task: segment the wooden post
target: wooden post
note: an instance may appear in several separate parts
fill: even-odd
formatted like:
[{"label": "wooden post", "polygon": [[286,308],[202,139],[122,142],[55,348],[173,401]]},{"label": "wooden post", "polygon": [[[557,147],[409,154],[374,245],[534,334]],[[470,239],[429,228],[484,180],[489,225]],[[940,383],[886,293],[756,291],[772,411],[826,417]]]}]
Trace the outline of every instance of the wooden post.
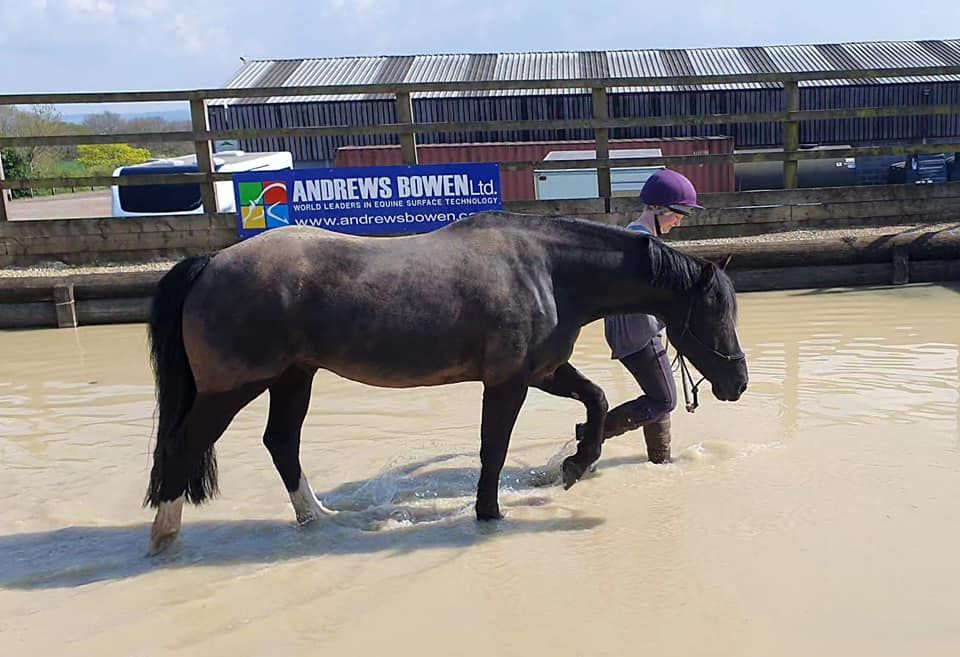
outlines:
[{"label": "wooden post", "polygon": [[76,308],[74,296],[74,287],[72,283],[70,284],[54,286],[54,298],[56,310],[57,324],[59,328],[74,328],[78,325],[77,321]]},{"label": "wooden post", "polygon": [[[212,174],[214,171],[212,145],[208,139],[194,140],[198,169],[202,173]],[[206,101],[202,97],[190,100],[192,127],[194,132],[208,131],[209,127],[206,109]],[[201,197],[205,213],[217,213],[217,206],[214,181],[201,184]]]},{"label": "wooden post", "polygon": [[[396,98],[396,112],[399,123],[408,124],[414,123],[412,101],[411,96],[409,92],[398,92]],[[414,165],[418,163],[415,132],[409,134],[400,134],[401,149],[404,163]]]},{"label": "wooden post", "polygon": [[893,248],[893,278],[892,283],[895,285],[901,285],[909,283],[909,248],[904,245],[898,245]]},{"label": "wooden post", "polygon": [[[784,151],[787,158],[783,163],[784,183],[784,189],[795,189],[798,185],[798,160],[789,158],[796,155],[799,148],[799,122],[789,120],[784,123]],[[799,86],[796,81],[785,81],[784,86],[784,104],[786,112],[796,112],[800,110],[800,101]]]},{"label": "wooden post", "polygon": [[[605,212],[610,213],[610,199],[612,195],[611,175],[609,166],[597,166],[597,178],[599,197],[605,199]],[[609,119],[608,101],[606,88],[592,88],[592,113],[594,119]],[[609,130],[605,128],[596,128],[594,132],[597,158],[609,158]]]},{"label": "wooden post", "polygon": [[[8,190],[0,188],[0,222],[7,221],[9,220],[11,215],[8,198]],[[0,181],[6,180],[5,179],[4,169],[2,159],[2,154],[0,154]]]}]

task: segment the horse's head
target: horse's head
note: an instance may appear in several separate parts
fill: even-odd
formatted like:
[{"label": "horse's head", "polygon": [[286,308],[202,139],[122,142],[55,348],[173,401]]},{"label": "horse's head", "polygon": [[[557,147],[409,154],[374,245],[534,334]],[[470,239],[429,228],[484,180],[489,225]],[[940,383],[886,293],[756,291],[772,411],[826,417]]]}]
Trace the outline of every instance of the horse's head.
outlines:
[{"label": "horse's head", "polygon": [[710,382],[714,396],[723,401],[737,401],[748,386],[748,375],[746,359],[740,347],[736,331],[736,295],[732,282],[726,274],[712,262],[705,262],[698,283],[690,291],[686,301],[686,307],[677,308],[672,321],[667,323],[667,334],[676,349]]}]

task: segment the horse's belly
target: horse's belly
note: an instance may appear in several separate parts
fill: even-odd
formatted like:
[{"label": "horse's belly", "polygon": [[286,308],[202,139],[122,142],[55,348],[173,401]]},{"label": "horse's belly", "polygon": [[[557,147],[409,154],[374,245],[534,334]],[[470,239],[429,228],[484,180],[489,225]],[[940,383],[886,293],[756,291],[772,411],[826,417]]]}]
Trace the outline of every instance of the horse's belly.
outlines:
[{"label": "horse's belly", "polygon": [[441,385],[479,379],[480,374],[478,369],[465,364],[426,366],[412,368],[404,366],[392,366],[388,363],[367,361],[363,359],[344,361],[319,359],[311,365],[328,370],[346,379],[373,386],[391,388],[406,388]]},{"label": "horse's belly", "polygon": [[464,348],[461,341],[430,339],[423,335],[412,336],[405,332],[378,331],[377,337],[362,329],[354,331],[344,331],[336,338],[311,343],[306,355],[313,365],[334,372],[342,377],[371,385],[386,387],[409,387],[440,384],[470,376],[475,357],[469,355],[473,350]]}]

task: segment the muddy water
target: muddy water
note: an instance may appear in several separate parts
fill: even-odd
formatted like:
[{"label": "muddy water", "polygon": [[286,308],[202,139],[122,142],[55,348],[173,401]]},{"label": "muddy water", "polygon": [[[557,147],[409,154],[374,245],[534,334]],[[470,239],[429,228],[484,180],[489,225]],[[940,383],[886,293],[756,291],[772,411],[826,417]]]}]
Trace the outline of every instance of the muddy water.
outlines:
[{"label": "muddy water", "polygon": [[[222,495],[206,507],[186,509],[184,531],[175,549],[157,561],[142,558],[150,513],[140,507],[148,468],[153,405],[142,325],[0,333],[0,654],[97,655],[626,655],[954,655],[960,642],[960,356],[960,288],[912,287],[893,290],[741,295],[741,337],[750,359],[752,387],[738,405],[718,403],[705,391],[700,410],[674,414],[674,465],[646,465],[640,433],[608,442],[598,471],[565,493],[555,482],[556,468],[583,413],[577,404],[532,390],[515,432],[500,495],[507,519],[495,526],[477,526],[472,517],[480,388],[473,384],[405,391],[373,389],[319,374],[306,427],[303,461],[319,494],[342,514],[315,527],[296,529],[284,490],[259,439],[265,420],[263,398],[244,410],[219,443]],[[585,328],[573,361],[605,388],[614,405],[635,393],[630,379],[607,356],[600,323]]]}]

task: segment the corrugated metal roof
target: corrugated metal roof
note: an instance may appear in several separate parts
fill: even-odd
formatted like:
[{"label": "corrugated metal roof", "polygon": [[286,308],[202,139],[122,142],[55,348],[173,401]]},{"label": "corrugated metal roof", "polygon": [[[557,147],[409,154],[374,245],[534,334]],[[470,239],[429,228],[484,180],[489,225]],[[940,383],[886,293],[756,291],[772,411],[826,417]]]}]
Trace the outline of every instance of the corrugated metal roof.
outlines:
[{"label": "corrugated metal roof", "polygon": [[737,49],[695,49],[689,51],[689,61],[694,75],[712,75],[719,71],[727,73],[748,74],[754,72]]},{"label": "corrugated metal roof", "polygon": [[[579,52],[536,52],[534,53],[506,53],[497,55],[492,80],[553,80],[574,79],[582,77]],[[525,92],[547,95],[588,93],[589,89],[533,89]],[[502,90],[495,90],[482,94],[495,96],[504,95],[515,95],[518,91]]]},{"label": "corrugated metal roof", "polygon": [[[661,51],[645,50],[647,51],[636,50],[634,51],[611,51],[606,53],[611,77],[660,77],[669,75],[666,65],[661,58]],[[646,91],[671,91],[672,87],[661,86],[641,87],[617,87],[612,89],[612,93],[624,93]]]},{"label": "corrugated metal roof", "polygon": [[604,78],[609,77],[609,66],[606,53],[597,51],[588,51],[579,53],[581,75],[593,78]]},{"label": "corrugated metal roof", "polygon": [[[656,50],[576,51],[351,57],[292,60],[257,60],[247,62],[224,86],[228,88],[247,88],[257,86],[282,86],[286,87],[395,82],[412,83],[476,81],[559,80],[607,76],[636,78],[681,75],[724,75],[769,72],[789,73],[907,67],[960,65],[960,39],[948,40],[862,42],[858,43]],[[584,94],[588,89],[532,89],[417,93],[416,97],[441,97]],[[617,87],[612,92],[655,92],[660,91],[777,88],[777,83],[736,83],[704,85]],[[811,87],[869,83],[874,84],[957,81],[960,76],[927,76],[920,78],[900,78],[804,81],[800,85]],[[348,95],[249,99],[244,103],[266,103],[359,100],[389,97],[381,95],[352,94]]]},{"label": "corrugated metal roof", "polygon": [[768,54],[777,72],[803,72],[836,70],[835,68],[816,46],[808,45],[802,46],[778,46],[761,48],[762,51]]},{"label": "corrugated metal roof", "polygon": [[[311,59],[301,60],[298,67],[283,86],[293,87],[320,84],[336,85],[341,84],[373,84],[376,80],[379,70],[387,57],[353,57],[345,58]],[[360,94],[342,94],[331,96],[272,97],[261,102],[273,103],[330,101],[361,100],[369,96]]]},{"label": "corrugated metal roof", "polygon": [[854,59],[869,68],[891,68],[899,66],[919,67],[924,66],[941,66],[948,63],[942,59],[931,54],[916,42],[900,43],[878,42],[880,43],[847,44],[845,49]]},{"label": "corrugated metal roof", "polygon": [[922,41],[917,43],[936,57],[944,61],[948,61],[952,64],[960,65],[960,51],[946,42],[940,41]]},{"label": "corrugated metal roof", "polygon": [[244,88],[253,86],[253,83],[268,69],[275,64],[271,61],[250,61],[245,63],[231,80],[223,86],[227,88]]},{"label": "corrugated metal roof", "polygon": [[[465,54],[457,55],[429,55],[417,57],[407,73],[405,82],[427,82],[437,79],[441,79],[453,81],[466,81],[471,79],[471,73],[475,74],[471,69],[471,55]],[[437,97],[438,93],[422,93],[419,97]]]}]

